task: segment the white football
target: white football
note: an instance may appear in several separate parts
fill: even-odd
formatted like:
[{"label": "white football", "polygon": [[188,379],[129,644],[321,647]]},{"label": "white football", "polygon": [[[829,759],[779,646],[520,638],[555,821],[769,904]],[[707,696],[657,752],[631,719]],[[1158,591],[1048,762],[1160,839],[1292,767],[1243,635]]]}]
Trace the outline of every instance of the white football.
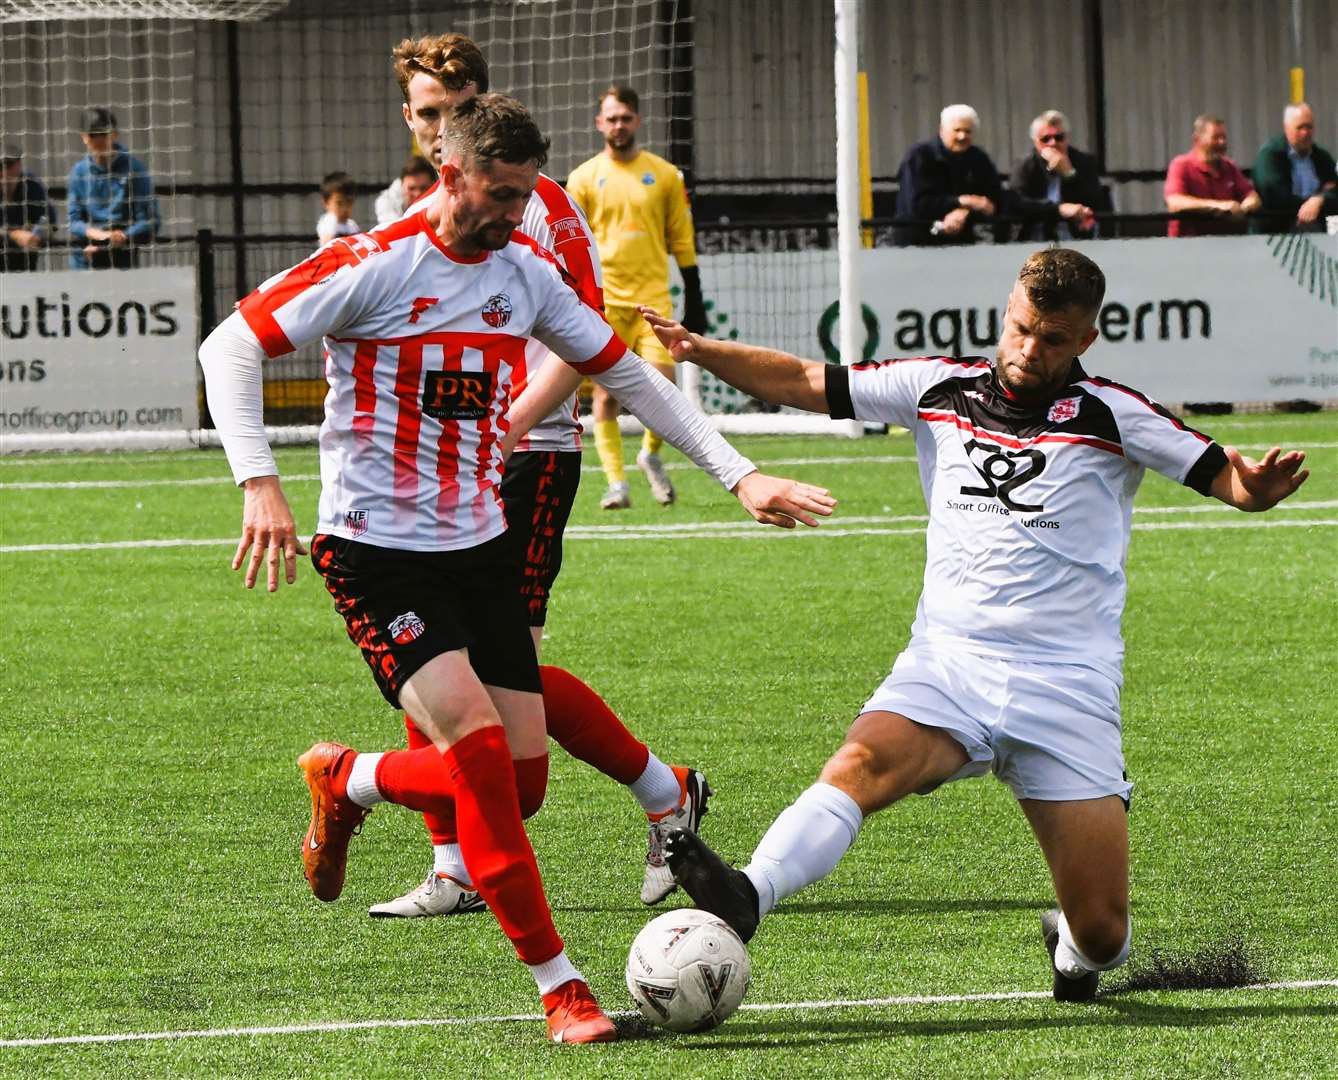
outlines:
[{"label": "white football", "polygon": [[715,1027],[735,1012],[749,989],[750,960],[743,941],[723,920],[702,910],[687,908],[664,913],[647,924],[633,940],[625,971],[628,988],[643,1017],[651,1023],[678,1032],[702,1032]]}]

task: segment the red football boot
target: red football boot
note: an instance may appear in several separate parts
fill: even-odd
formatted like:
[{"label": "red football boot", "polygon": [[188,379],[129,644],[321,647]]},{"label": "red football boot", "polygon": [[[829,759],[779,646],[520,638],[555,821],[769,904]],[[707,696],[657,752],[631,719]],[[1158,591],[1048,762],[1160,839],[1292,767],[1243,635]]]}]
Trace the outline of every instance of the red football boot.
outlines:
[{"label": "red football boot", "polygon": [[302,845],[304,874],[315,896],[322,901],[333,901],[341,894],[344,883],[349,840],[360,828],[369,811],[346,797],[336,798],[333,791],[331,774],[339,758],[349,748],[336,743],[322,742],[314,745],[297,760],[303,771],[312,797],[312,817]]},{"label": "red football boot", "polygon": [[600,1008],[584,981],[573,978],[555,990],[542,996],[550,1037],[555,1043],[586,1043],[614,1041],[617,1037],[616,1027]]}]

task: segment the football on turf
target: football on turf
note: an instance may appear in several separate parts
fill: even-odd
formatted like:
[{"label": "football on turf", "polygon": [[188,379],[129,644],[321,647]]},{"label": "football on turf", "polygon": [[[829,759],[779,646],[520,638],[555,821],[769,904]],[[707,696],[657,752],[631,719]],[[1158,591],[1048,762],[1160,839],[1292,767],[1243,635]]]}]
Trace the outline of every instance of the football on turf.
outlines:
[{"label": "football on turf", "polygon": [[631,994],[643,1017],[651,1023],[678,1032],[701,1032],[715,1027],[735,1012],[745,996],[750,981],[750,961],[745,946],[734,930],[718,917],[697,909],[678,909],[658,916],[643,928],[633,942],[626,965],[626,981]]}]

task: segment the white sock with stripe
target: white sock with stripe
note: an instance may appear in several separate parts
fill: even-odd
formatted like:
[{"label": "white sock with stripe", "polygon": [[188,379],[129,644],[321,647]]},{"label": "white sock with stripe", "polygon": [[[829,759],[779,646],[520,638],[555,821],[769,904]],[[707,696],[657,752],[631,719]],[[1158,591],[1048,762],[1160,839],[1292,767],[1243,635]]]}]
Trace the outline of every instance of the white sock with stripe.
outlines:
[{"label": "white sock with stripe", "polygon": [[382,758],[383,753],[357,753],[347,781],[347,797],[363,808],[370,808],[381,802],[385,801],[376,784],[375,775],[377,766]]},{"label": "white sock with stripe", "polygon": [[1124,964],[1128,957],[1131,945],[1131,920],[1128,929],[1123,947],[1115,957],[1103,964],[1096,963],[1085,956],[1077,946],[1065,915],[1061,912],[1059,922],[1059,940],[1055,952],[1054,961],[1056,969],[1069,978],[1079,978],[1090,972],[1111,970]]},{"label": "white sock with stripe", "polygon": [[433,869],[435,873],[448,875],[463,885],[472,887],[472,880],[465,866],[458,843],[433,845],[434,858]]},{"label": "white sock with stripe", "polygon": [[781,900],[829,874],[855,840],[864,816],[850,795],[831,785],[815,783],[778,817],[760,842],[744,872],[757,890],[759,899],[759,913],[764,915]]}]

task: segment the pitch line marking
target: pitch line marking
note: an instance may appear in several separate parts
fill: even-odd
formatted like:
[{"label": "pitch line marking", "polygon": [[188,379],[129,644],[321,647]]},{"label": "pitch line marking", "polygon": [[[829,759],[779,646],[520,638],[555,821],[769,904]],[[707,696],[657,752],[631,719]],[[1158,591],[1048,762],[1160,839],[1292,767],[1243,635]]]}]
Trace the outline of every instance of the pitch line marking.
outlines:
[{"label": "pitch line marking", "polygon": [[[536,1022],[544,1019],[540,1013],[486,1016],[325,1022],[289,1025],[61,1036],[0,1040],[0,1048],[14,1048],[178,1040],[197,1038],[222,1038],[425,1027],[476,1026],[518,1022]],[[950,995],[914,995],[859,999],[844,999],[767,1003],[744,1003],[738,1012],[810,1011],[1051,999],[1051,991],[1009,991]],[[1338,988],[1338,978],[1262,983],[1203,993],[1225,993]],[[618,1010],[608,1014],[617,1018],[632,1018],[639,1014],[633,1010]]]},{"label": "pitch line marking", "polygon": [[[788,537],[905,536],[924,534],[924,527],[898,528],[875,527],[879,523],[927,520],[922,514],[899,517],[853,517],[839,520],[853,524],[867,523],[868,527],[849,528],[839,524],[826,524],[816,529],[800,528],[788,530],[760,527],[756,524],[709,522],[666,525],[616,526],[572,526],[566,530],[566,537],[593,541],[616,540],[780,539]],[[0,545],[0,554],[41,553],[76,553],[93,551],[191,547],[209,547],[236,546],[238,538],[172,538],[60,544]],[[1151,531],[1173,529],[1246,529],[1299,527],[1305,528],[1338,526],[1338,519],[1252,518],[1238,521],[1178,521],[1140,522],[1132,525],[1133,531]],[[1158,509],[1162,512],[1177,512],[1174,508]],[[311,538],[307,536],[300,538],[305,545]]]},{"label": "pitch line marking", "polygon": [[[166,486],[235,486],[233,480],[224,474],[215,476],[173,479],[0,482],[0,490],[58,490],[115,489]],[[915,455],[868,455],[864,456],[831,456],[795,458],[757,459],[759,465],[766,468],[835,465],[892,464],[910,464],[919,461]],[[287,483],[318,482],[321,478],[318,473],[281,474],[280,479]],[[698,467],[689,461],[673,461],[663,464],[666,470],[694,470]],[[1311,443],[1296,447],[1307,451],[1338,448],[1338,443]],[[44,465],[66,463],[57,461],[18,462],[0,460],[0,465],[16,466],[21,464]],[[581,465],[581,472],[588,474],[602,473],[601,465]],[[1237,447],[1243,450],[1268,450],[1271,446],[1242,444]]]}]

